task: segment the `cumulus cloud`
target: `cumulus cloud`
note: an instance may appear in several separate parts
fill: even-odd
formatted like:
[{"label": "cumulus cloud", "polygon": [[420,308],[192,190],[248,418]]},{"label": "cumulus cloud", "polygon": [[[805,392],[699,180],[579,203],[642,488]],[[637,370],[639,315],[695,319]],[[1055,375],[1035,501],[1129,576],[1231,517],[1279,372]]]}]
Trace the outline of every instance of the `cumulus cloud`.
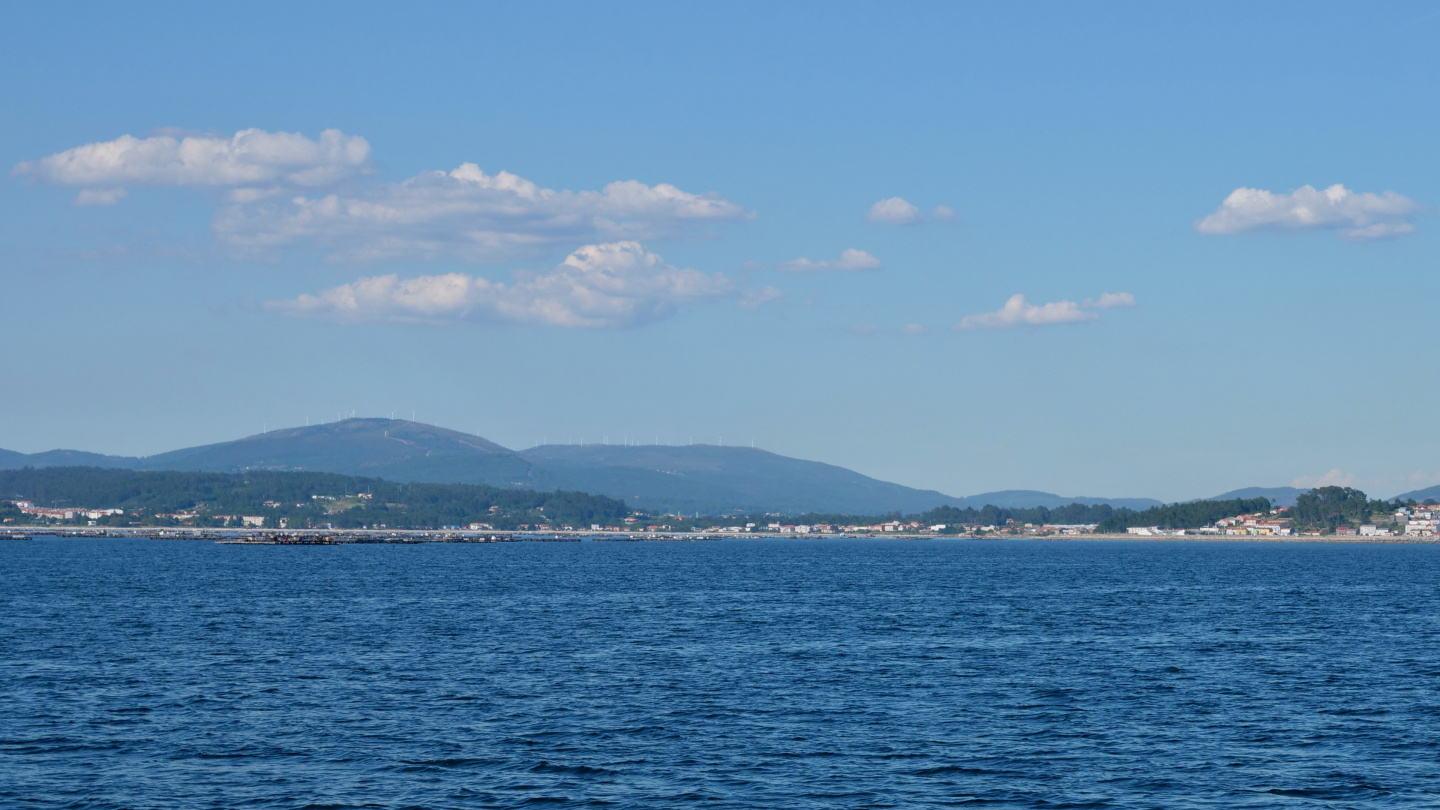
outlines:
[{"label": "cumulus cloud", "polygon": [[112,205],[125,196],[127,187],[150,186],[224,188],[226,201],[213,217],[212,230],[219,241],[239,255],[261,254],[295,245],[314,245],[328,250],[331,259],[352,262],[449,258],[465,261],[499,261],[550,254],[589,243],[685,236],[712,224],[753,219],[753,214],[714,193],[696,194],[665,183],[650,185],[633,180],[613,182],[596,191],[552,190],[505,171],[489,176],[472,162],[451,171],[426,172],[401,182],[349,182],[370,171],[370,146],[364,138],[326,129],[316,141],[299,134],[248,129],[229,137],[164,133],[141,139],[127,135],[112,141],[90,144],[14,166],[13,174],[56,184],[82,187],[76,205]]},{"label": "cumulus cloud", "polygon": [[315,294],[267,304],[269,310],[291,315],[329,317],[349,321],[390,320],[413,321],[472,321],[582,328],[618,328],[636,326],[669,317],[683,305],[737,296],[736,286],[727,276],[673,267],[634,241],[590,245],[577,250],[550,272],[520,275],[511,285],[460,273],[402,279],[394,274],[365,278]]},{"label": "cumulus cloud", "polygon": [[1098,314],[1083,309],[1073,301],[1062,301],[1036,305],[1027,302],[1021,293],[1012,296],[999,311],[964,317],[957,325],[956,329],[977,329],[1010,328],[1022,326],[1035,326],[1086,321],[1098,319]]},{"label": "cumulus cloud", "polygon": [[879,259],[865,251],[851,248],[843,251],[838,260],[813,260],[806,258],[800,258],[778,264],[776,268],[784,272],[800,273],[827,272],[844,270],[861,271],[881,269],[883,265]]},{"label": "cumulus cloud", "polygon": [[161,186],[214,187],[277,184],[306,187],[329,185],[367,170],[371,148],[363,137],[346,135],[334,129],[324,131],[316,141],[297,133],[271,132],[251,128],[229,137],[212,135],[160,135],[141,139],[128,135],[109,141],[89,144],[16,165],[11,173],[61,185],[91,187],[97,195],[105,187],[113,196],[126,186]]},{"label": "cumulus cloud", "polygon": [[1082,305],[1071,301],[1060,301],[1042,304],[1034,304],[1027,302],[1022,294],[1013,295],[1000,310],[964,317],[954,328],[960,330],[1017,328],[1099,320],[1100,315],[1092,310],[1136,306],[1135,297],[1128,293],[1103,293],[1098,299],[1086,299]]},{"label": "cumulus cloud", "polygon": [[1085,298],[1083,306],[1094,309],[1105,309],[1121,307],[1131,307],[1136,306],[1136,300],[1132,294],[1124,292],[1117,293],[1103,293],[1096,299]]},{"label": "cumulus cloud", "polygon": [[449,257],[470,261],[494,261],[537,255],[579,243],[618,239],[651,239],[671,237],[703,224],[748,220],[754,215],[717,195],[689,193],[668,184],[647,185],[633,180],[609,183],[600,191],[555,191],[505,171],[490,175],[469,162],[449,172],[428,172],[400,183],[380,183],[350,194],[244,200],[218,211],[212,227],[225,242],[240,249],[264,250],[310,241],[331,248],[333,259],[358,262]]},{"label": "cumulus cloud", "polygon": [[932,210],[931,215],[935,220],[943,222],[953,222],[959,219],[957,212],[951,207],[944,205],[937,205]]},{"label": "cumulus cloud", "polygon": [[1287,194],[1242,187],[1229,194],[1217,210],[1196,223],[1194,229],[1203,234],[1228,235],[1264,230],[1278,231],[1333,230],[1345,239],[1364,240],[1403,235],[1415,231],[1410,219],[1418,207],[1411,199],[1392,191],[1356,193],[1338,183],[1321,191],[1307,185]]},{"label": "cumulus cloud", "polygon": [[905,225],[919,223],[922,219],[920,211],[916,206],[898,196],[878,201],[873,204],[867,213],[866,218],[871,223],[891,225]]}]

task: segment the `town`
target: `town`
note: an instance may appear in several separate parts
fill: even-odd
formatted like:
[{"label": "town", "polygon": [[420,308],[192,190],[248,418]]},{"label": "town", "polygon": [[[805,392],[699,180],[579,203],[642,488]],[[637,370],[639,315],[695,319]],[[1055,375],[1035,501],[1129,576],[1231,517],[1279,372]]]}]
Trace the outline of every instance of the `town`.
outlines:
[{"label": "town", "polygon": [[[99,525],[102,520],[128,514],[118,508],[42,507],[25,500],[1,502],[29,518],[4,517],[0,533],[14,535],[23,531],[77,536],[132,535],[201,536],[233,542],[268,542],[322,538],[324,542],[378,542],[377,538],[393,537],[395,542],[494,542],[500,539],[645,539],[688,539],[733,536],[766,537],[929,537],[952,536],[976,538],[1116,537],[1114,533],[1100,531],[1100,524],[1029,523],[1009,519],[997,524],[931,524],[920,521],[891,520],[871,523],[720,522],[702,527],[682,525],[695,519],[671,514],[672,522],[650,522],[640,515],[631,515],[613,524],[592,523],[587,527],[546,523],[523,524],[500,535],[491,522],[474,522],[423,529],[392,529],[383,525],[354,528],[312,527],[290,530],[287,519],[263,515],[210,515],[210,526],[195,523],[200,513],[128,513],[132,517],[152,517],[168,525],[141,527],[138,521],[125,528]],[[1156,525],[1128,526],[1120,536],[1135,538],[1191,537],[1314,538],[1325,536],[1363,538],[1400,537],[1410,541],[1440,541],[1440,505],[1420,504],[1395,507],[1388,515],[1388,521],[1335,526],[1332,532],[1311,528],[1296,532],[1288,506],[1221,518],[1199,527],[1169,528]],[[335,500],[330,496],[312,496],[319,500]]]}]

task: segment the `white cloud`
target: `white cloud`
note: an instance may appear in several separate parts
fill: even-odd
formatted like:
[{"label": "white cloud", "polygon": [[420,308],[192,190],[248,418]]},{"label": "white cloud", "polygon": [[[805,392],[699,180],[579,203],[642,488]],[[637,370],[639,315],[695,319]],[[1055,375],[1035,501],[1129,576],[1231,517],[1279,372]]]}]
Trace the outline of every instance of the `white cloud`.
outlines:
[{"label": "white cloud", "polygon": [[489,176],[471,162],[450,171],[426,172],[399,183],[347,182],[370,171],[370,145],[361,137],[326,129],[316,141],[299,134],[248,129],[229,137],[164,133],[142,139],[127,135],[112,141],[91,144],[16,165],[11,173],[57,184],[83,187],[76,205],[112,205],[126,195],[126,186],[226,187],[226,202],[214,215],[211,228],[220,242],[239,254],[257,254],[308,243],[328,250],[330,259],[351,262],[452,258],[467,261],[499,261],[545,255],[590,243],[683,236],[712,224],[753,219],[753,214],[713,193],[695,194],[664,183],[649,185],[633,180],[613,182],[596,191],[556,191],[504,171]]},{"label": "white cloud", "polygon": [[16,165],[12,172],[60,185],[119,188],[126,186],[172,186],[205,187],[280,184],[295,186],[325,186],[360,173],[367,169],[371,147],[363,137],[346,135],[333,129],[322,132],[317,142],[300,134],[247,129],[229,137],[209,135],[162,135],[141,139],[126,135],[111,141],[89,144]]},{"label": "white cloud", "polygon": [[908,324],[900,330],[902,334],[907,335],[915,336],[928,334],[930,330],[925,326],[918,324]]},{"label": "white cloud", "polygon": [[883,265],[879,259],[865,251],[851,248],[843,251],[838,260],[813,260],[806,258],[800,258],[778,264],[776,268],[781,271],[794,273],[827,272],[841,270],[864,271],[881,269]]},{"label": "white cloud", "polygon": [[1419,208],[1411,199],[1392,191],[1356,193],[1336,183],[1320,192],[1308,184],[1288,194],[1243,187],[1233,191],[1214,212],[1196,223],[1195,230],[1204,234],[1227,235],[1262,230],[1287,231],[1310,230],[1334,230],[1347,239],[1362,240],[1403,235],[1415,231],[1409,217]]},{"label": "white cloud", "polygon": [[1326,486],[1336,486],[1349,487],[1354,485],[1356,479],[1353,474],[1344,473],[1338,468],[1333,468],[1321,476],[1302,476],[1293,480],[1291,486],[1298,488],[1307,489]]},{"label": "white cloud", "polygon": [[1082,305],[1071,301],[1061,301],[1042,304],[1032,304],[1026,301],[1022,294],[1013,295],[999,311],[964,317],[956,326],[956,330],[1009,328],[1081,322],[1097,320],[1100,316],[1092,310],[1136,306],[1136,299],[1132,294],[1124,292],[1101,294],[1098,299],[1085,299]]},{"label": "white cloud", "polygon": [[109,189],[83,189],[77,195],[74,201],[75,206],[113,206],[129,194],[124,188],[111,188]]},{"label": "white cloud", "polygon": [[1125,292],[1117,293],[1102,293],[1098,299],[1085,299],[1083,306],[1087,308],[1098,309],[1104,309],[1136,306],[1136,300],[1132,294]]},{"label": "white cloud", "polygon": [[212,226],[222,239],[236,248],[255,250],[281,247],[309,240],[332,249],[334,259],[359,262],[450,257],[471,261],[492,261],[538,255],[579,243],[616,239],[653,239],[675,236],[702,224],[748,220],[754,215],[715,194],[694,194],[664,183],[651,186],[632,180],[610,183],[600,191],[554,191],[507,172],[488,175],[469,162],[450,172],[428,172],[403,182],[377,184],[353,194],[247,200],[219,210]]},{"label": "white cloud", "polygon": [[1022,326],[1035,326],[1096,320],[1099,316],[1095,312],[1086,311],[1073,301],[1062,301],[1036,305],[1027,302],[1021,293],[1012,296],[999,311],[964,317],[955,329],[975,329],[1012,328]]},{"label": "white cloud", "polygon": [[891,225],[906,225],[920,222],[922,217],[917,207],[900,197],[893,197],[876,202],[872,205],[867,213],[866,218],[871,223]]},{"label": "white cloud", "polygon": [[937,205],[932,210],[931,215],[935,220],[945,222],[951,222],[958,221],[959,217],[956,211],[951,207],[944,205]]},{"label": "white cloud", "polygon": [[[669,317],[682,305],[733,297],[739,293],[732,281],[723,275],[673,267],[634,241],[583,246],[550,272],[520,275],[511,285],[459,273],[400,279],[395,274],[366,278],[319,293],[267,304],[269,310],[297,316],[321,316],[350,321],[383,320],[422,321],[475,321],[587,328],[615,328],[635,326]],[[762,289],[757,295],[764,299],[770,294]]]}]

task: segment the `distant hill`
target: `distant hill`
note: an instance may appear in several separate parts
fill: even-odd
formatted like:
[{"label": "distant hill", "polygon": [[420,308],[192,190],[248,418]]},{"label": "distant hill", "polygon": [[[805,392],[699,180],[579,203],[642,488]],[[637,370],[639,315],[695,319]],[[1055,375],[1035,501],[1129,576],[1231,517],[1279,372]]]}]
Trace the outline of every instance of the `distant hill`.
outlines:
[{"label": "distant hill", "polygon": [[271,431],[233,441],[173,451],[142,459],[142,469],[220,472],[235,472],[258,469],[285,471],[316,471],[375,477],[404,482],[488,484],[502,486],[529,486],[530,464],[515,452],[480,437],[442,428],[403,420],[354,418],[332,423]]},{"label": "distant hill", "polygon": [[141,462],[139,458],[110,456],[81,451],[67,450],[55,450],[32,454],[26,454],[0,449],[0,469],[17,469],[25,467],[43,468],[69,466],[83,466],[118,469],[137,469]]},{"label": "distant hill", "polygon": [[959,498],[879,480],[833,465],[787,457],[754,448],[705,446],[546,445],[518,453],[475,435],[402,420],[354,418],[332,423],[271,431],[236,440],[178,450],[144,458],[108,456],[65,449],[27,455],[0,449],[0,468],[80,466],[135,470],[230,473],[256,470],[321,472],[380,478],[397,482],[482,484],[533,489],[563,489],[621,498],[632,507],[667,512],[714,514],[731,511],[799,514],[808,512],[879,515],[892,512],[917,513],[942,505],[981,507],[989,503],[1002,508],[1059,507],[1075,502],[1144,509],[1161,503],[1151,499],[1069,498],[1039,491],[1013,490]]},{"label": "distant hill", "polygon": [[1276,507],[1294,507],[1297,497],[1310,490],[1291,487],[1248,487],[1230,491],[1204,500],[1218,501],[1223,500],[1246,499],[1261,497],[1269,498]]},{"label": "distant hill", "polygon": [[39,468],[81,466],[115,469],[139,469],[143,460],[132,457],[111,456],[82,451],[68,450],[52,450],[27,456],[27,466]]},{"label": "distant hill", "polygon": [[705,445],[682,446],[546,445],[524,451],[522,455],[533,463],[535,485],[543,489],[562,488],[622,498],[633,506],[666,511],[716,513],[734,510],[747,512],[883,514],[893,511],[920,512],[953,500],[940,492],[916,489],[874,479],[838,466],[786,457],[759,449]]},{"label": "distant hill", "polygon": [[1047,492],[1027,490],[1005,490],[958,498],[951,498],[949,503],[960,508],[971,507],[979,509],[986,505],[992,505],[1003,508],[1030,508],[1041,506],[1053,509],[1076,503],[1087,505],[1107,504],[1116,508],[1130,508],[1138,511],[1162,505],[1160,500],[1145,498],[1066,497]]},{"label": "distant hill", "polygon": [[1422,503],[1428,499],[1434,499],[1440,502],[1440,485],[1430,487],[1409,492],[1398,495],[1396,498],[1400,500],[1412,500]]}]

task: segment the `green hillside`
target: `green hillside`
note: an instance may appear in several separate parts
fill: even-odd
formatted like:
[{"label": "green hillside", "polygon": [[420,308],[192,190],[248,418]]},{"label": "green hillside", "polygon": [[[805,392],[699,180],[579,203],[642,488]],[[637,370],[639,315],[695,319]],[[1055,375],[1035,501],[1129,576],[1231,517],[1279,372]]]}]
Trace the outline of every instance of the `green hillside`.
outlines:
[{"label": "green hillside", "polygon": [[919,512],[953,500],[942,493],[915,489],[874,479],[838,466],[785,457],[759,449],[705,445],[681,446],[547,445],[526,450],[521,454],[534,465],[534,479],[538,487],[576,489],[624,499],[630,505],[648,509],[690,513],[749,512],[799,514],[805,512],[834,512],[880,514],[896,511]]},{"label": "green hillside", "polygon": [[[267,527],[277,527],[283,517],[290,528],[317,527],[355,528],[359,527],[428,528],[484,522],[499,530],[545,524],[587,527],[593,523],[612,524],[622,521],[631,511],[619,500],[574,492],[547,492],[464,484],[403,483],[326,473],[259,471],[236,473],[119,470],[82,467],[56,467],[39,469],[0,470],[0,501],[24,500],[46,508],[124,509],[126,513],[98,519],[100,525],[178,525],[215,526],[236,525],[235,515],[265,517]],[[188,520],[173,518],[176,513],[196,515]]]}]

